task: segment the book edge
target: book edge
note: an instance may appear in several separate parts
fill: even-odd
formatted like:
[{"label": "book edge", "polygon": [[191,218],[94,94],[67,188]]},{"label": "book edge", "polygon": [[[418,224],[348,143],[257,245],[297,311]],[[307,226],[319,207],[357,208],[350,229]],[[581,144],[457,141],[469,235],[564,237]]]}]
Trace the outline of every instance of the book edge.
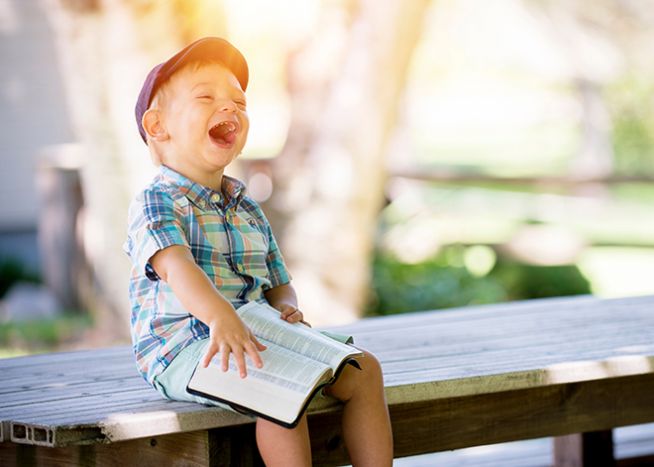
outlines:
[{"label": "book edge", "polygon": [[186,391],[190,394],[223,403],[227,405],[235,411],[244,415],[259,417],[278,424],[286,428],[294,428],[298,425],[301,418],[307,411],[310,404],[316,396],[323,388],[332,384],[338,379],[347,364],[351,364],[360,370],[361,369],[354,355],[350,355],[342,360],[334,372],[332,369],[332,376],[325,381],[317,385],[308,393],[295,419],[290,423],[230,401],[219,397],[213,394],[203,392],[190,387],[191,381],[200,363],[195,367],[192,375],[186,387]]}]

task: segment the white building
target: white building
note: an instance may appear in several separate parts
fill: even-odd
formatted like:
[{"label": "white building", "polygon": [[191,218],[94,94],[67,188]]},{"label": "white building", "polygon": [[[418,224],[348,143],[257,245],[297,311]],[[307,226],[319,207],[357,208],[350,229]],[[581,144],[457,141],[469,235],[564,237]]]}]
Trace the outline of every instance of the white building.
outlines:
[{"label": "white building", "polygon": [[73,141],[72,130],[68,116],[63,86],[56,53],[54,35],[45,12],[45,2],[38,0],[0,0],[0,55],[2,64],[0,71],[0,262],[11,258],[19,261],[34,272],[40,268],[36,237],[39,208],[39,201],[36,182],[36,172],[39,155],[46,146]]}]

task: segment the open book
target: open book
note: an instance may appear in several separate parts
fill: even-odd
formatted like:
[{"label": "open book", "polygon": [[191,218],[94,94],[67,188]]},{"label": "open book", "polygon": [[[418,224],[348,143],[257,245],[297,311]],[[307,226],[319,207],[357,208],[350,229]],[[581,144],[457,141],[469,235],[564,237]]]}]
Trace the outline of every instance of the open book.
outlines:
[{"label": "open book", "polygon": [[291,324],[281,319],[278,311],[266,304],[251,302],[237,309],[238,314],[261,343],[268,347],[261,353],[263,368],[256,368],[246,356],[247,378],[241,378],[231,357],[228,372],[222,372],[219,354],[215,356],[207,368],[203,368],[201,364],[197,366],[187,386],[187,392],[228,404],[236,410],[265,418],[288,428],[296,426],[314,395],[323,387],[333,382],[347,362],[359,366],[353,358],[362,355],[361,351],[300,323]]}]

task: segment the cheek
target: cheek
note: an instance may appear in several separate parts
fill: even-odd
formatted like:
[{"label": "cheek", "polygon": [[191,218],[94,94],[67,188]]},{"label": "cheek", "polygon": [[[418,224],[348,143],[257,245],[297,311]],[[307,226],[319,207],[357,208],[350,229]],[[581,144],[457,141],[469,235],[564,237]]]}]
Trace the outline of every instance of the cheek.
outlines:
[{"label": "cheek", "polygon": [[243,142],[244,141],[246,140],[249,132],[249,120],[246,115],[245,117],[241,119],[241,123],[242,131],[240,136]]},{"label": "cheek", "polygon": [[245,130],[244,133],[246,136],[249,130],[249,118],[247,113],[242,113],[241,116],[241,122],[242,128]]}]

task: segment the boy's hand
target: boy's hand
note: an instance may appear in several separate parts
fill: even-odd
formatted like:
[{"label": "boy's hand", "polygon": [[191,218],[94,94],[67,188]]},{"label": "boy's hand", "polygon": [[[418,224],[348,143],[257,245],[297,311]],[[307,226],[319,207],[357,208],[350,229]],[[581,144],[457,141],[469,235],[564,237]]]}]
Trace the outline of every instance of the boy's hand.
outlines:
[{"label": "boy's hand", "polygon": [[298,309],[297,302],[297,297],[293,286],[289,283],[280,285],[264,291],[264,295],[269,304],[280,312],[280,317],[284,320],[291,323],[300,322],[310,327],[309,323],[304,321],[302,312]]},{"label": "boy's hand", "polygon": [[276,307],[280,313],[280,317],[287,322],[292,323],[300,322],[308,326],[311,326],[303,320],[303,313],[296,307],[292,305],[288,304],[281,304]]},{"label": "boy's hand", "polygon": [[217,353],[221,353],[221,367],[222,371],[227,371],[229,366],[229,359],[230,353],[233,354],[241,378],[245,378],[247,374],[245,358],[246,353],[258,369],[264,365],[259,352],[265,350],[266,346],[259,342],[249,329],[241,320],[236,313],[230,313],[222,316],[209,325],[210,331],[210,342],[206,352],[201,362],[203,367],[207,367],[212,359]]}]

